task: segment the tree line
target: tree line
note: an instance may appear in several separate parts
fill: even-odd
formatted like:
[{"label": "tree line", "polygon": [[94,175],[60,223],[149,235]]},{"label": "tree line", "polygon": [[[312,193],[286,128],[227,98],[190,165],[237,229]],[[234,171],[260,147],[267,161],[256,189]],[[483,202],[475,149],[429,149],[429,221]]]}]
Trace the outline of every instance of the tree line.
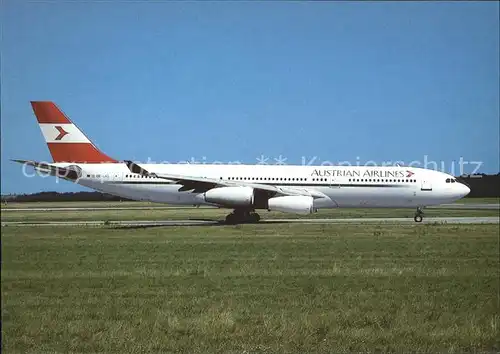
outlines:
[{"label": "tree line", "polygon": [[500,197],[500,173],[494,175],[479,174],[469,175],[464,175],[456,178],[461,182],[467,185],[472,190],[468,196],[469,197]]}]

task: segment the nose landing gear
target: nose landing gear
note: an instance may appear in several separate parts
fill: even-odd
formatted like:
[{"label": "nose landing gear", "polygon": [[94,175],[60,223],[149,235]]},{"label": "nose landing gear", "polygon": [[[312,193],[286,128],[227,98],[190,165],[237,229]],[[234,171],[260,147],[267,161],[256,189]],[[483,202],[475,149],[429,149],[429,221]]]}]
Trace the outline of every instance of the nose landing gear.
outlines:
[{"label": "nose landing gear", "polygon": [[228,224],[251,223],[256,223],[260,221],[260,215],[254,211],[252,210],[245,210],[235,209],[232,213],[227,215],[225,221]]},{"label": "nose landing gear", "polygon": [[423,212],[421,208],[419,207],[418,207],[415,214],[414,219],[414,221],[419,223],[422,222],[424,213]]}]

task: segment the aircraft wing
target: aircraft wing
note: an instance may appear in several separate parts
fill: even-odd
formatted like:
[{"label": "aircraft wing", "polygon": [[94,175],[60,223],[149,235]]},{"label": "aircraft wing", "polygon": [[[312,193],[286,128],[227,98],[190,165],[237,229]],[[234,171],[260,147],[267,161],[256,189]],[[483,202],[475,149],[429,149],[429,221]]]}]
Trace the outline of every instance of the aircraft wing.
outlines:
[{"label": "aircraft wing", "polygon": [[177,184],[183,185],[178,191],[184,191],[193,190],[193,192],[202,193],[214,188],[221,187],[235,187],[242,186],[251,187],[255,189],[269,192],[273,192],[279,195],[293,195],[310,196],[314,198],[322,198],[326,195],[316,190],[309,190],[304,188],[284,187],[258,183],[239,181],[231,181],[227,180],[202,177],[195,177],[180,175],[159,173],[149,172],[134,162],[126,160],[125,163],[131,172],[149,177],[153,177],[170,180]]},{"label": "aircraft wing", "polygon": [[17,162],[23,164],[34,167],[37,170],[41,172],[49,175],[58,177],[73,181],[74,181],[81,177],[81,169],[77,166],[70,166],[66,168],[53,166],[49,164],[28,160],[12,160],[13,162]]}]

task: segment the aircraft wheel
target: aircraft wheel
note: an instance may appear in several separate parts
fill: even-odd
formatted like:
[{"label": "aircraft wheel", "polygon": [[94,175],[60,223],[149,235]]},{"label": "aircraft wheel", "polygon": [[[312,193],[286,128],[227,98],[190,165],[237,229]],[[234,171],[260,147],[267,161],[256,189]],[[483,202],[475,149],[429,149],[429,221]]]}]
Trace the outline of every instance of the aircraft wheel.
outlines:
[{"label": "aircraft wheel", "polygon": [[248,223],[252,223],[259,222],[260,220],[260,215],[254,212],[248,213],[250,212],[241,212],[237,210],[236,211],[232,213],[227,215],[225,221],[228,224]]},{"label": "aircraft wheel", "polygon": [[236,224],[237,222],[237,216],[235,214],[231,213],[226,216],[225,221],[228,224]]},{"label": "aircraft wheel", "polygon": [[256,223],[260,221],[260,215],[257,213],[253,213],[251,214],[250,215],[250,220],[251,222],[255,222]]},{"label": "aircraft wheel", "polygon": [[423,218],[421,215],[415,215],[414,220],[414,221],[418,223],[422,222]]}]

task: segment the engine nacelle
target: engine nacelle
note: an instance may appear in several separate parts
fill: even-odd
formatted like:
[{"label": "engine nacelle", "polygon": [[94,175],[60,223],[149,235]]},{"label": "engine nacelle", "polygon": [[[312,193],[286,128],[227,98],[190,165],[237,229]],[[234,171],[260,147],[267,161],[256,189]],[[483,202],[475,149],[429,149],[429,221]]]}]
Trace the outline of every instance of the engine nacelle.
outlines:
[{"label": "engine nacelle", "polygon": [[313,204],[313,197],[307,196],[283,196],[279,197],[270,198],[268,202],[268,209],[271,211],[278,211],[291,213],[304,214],[309,214],[313,213],[314,209]]},{"label": "engine nacelle", "polygon": [[219,188],[215,188],[208,191],[203,194],[203,198],[206,202],[211,203],[224,205],[231,206],[248,206],[253,205],[254,199],[254,189],[250,187],[223,187]]}]

